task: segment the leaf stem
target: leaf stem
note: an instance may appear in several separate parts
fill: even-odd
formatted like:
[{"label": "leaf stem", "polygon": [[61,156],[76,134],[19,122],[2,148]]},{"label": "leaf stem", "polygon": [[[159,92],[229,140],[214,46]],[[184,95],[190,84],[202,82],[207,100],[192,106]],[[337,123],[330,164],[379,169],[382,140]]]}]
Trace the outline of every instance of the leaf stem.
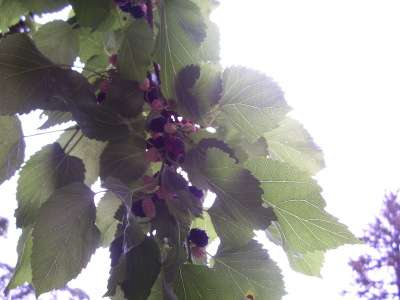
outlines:
[{"label": "leaf stem", "polygon": [[65,153],[65,151],[68,146],[72,141],[78,133],[79,132],[79,128],[74,129],[76,130],[67,142],[62,149],[64,151]]},{"label": "leaf stem", "polygon": [[45,134],[53,133],[58,132],[62,132],[76,129],[76,127],[72,127],[64,129],[63,129],[51,131],[43,132],[36,133],[36,134],[22,136],[25,138],[32,137]]},{"label": "leaf stem", "polygon": [[72,151],[78,144],[82,139],[84,137],[83,132],[81,135],[72,146],[67,152],[67,154],[71,153]]}]

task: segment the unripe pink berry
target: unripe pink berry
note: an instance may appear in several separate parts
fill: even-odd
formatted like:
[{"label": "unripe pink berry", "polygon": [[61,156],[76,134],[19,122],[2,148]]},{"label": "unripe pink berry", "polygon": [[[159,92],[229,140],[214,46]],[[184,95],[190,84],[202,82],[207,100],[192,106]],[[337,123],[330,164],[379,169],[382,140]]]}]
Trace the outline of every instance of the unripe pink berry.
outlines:
[{"label": "unripe pink berry", "polygon": [[140,90],[144,91],[148,91],[150,87],[150,81],[147,77],[139,86]]},{"label": "unripe pink berry", "polygon": [[198,258],[196,259],[202,258],[206,256],[206,251],[204,247],[200,247],[194,246],[191,248],[191,252],[193,256],[193,257]]},{"label": "unripe pink berry", "polygon": [[164,109],[164,105],[162,100],[158,99],[156,99],[151,102],[151,106],[152,110],[157,111],[162,111]]},{"label": "unripe pink berry", "polygon": [[175,134],[177,130],[177,126],[173,123],[168,123],[164,125],[164,132],[168,133],[169,134]]},{"label": "unripe pink berry", "polygon": [[142,202],[142,207],[144,212],[146,216],[146,217],[150,218],[154,218],[156,215],[156,211],[154,203],[152,199],[150,198],[145,198]]},{"label": "unripe pink berry", "polygon": [[112,54],[109,58],[109,63],[110,65],[115,66],[117,65],[117,54]]}]

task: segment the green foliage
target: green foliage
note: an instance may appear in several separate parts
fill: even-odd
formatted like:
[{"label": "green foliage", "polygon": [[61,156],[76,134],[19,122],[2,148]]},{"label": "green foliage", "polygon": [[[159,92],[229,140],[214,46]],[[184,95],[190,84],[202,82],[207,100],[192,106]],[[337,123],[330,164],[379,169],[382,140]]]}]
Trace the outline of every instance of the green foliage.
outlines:
[{"label": "green foliage", "polygon": [[24,160],[25,146],[22,130],[20,122],[18,118],[14,116],[0,116],[0,129],[1,127],[0,136],[0,184],[11,177],[20,167]]},{"label": "green foliage", "polygon": [[128,79],[142,82],[145,78],[151,64],[151,52],[154,46],[154,40],[152,30],[144,20],[136,20],[127,26],[124,32],[120,48],[118,52],[118,65],[122,76]]},{"label": "green foliage", "polygon": [[[257,71],[237,66],[223,69],[219,62],[219,30],[210,20],[210,14],[216,5],[214,0],[164,0],[147,7],[147,12],[135,11],[136,18],[113,0],[56,0],[14,1],[0,0],[0,146],[0,184],[20,170],[17,191],[18,206],[15,213],[17,224],[22,230],[17,250],[19,257],[9,290],[28,281],[35,287],[37,295],[62,287],[79,274],[99,246],[110,246],[111,269],[107,295],[114,299],[149,300],[241,300],[250,295],[257,299],[279,300],[284,294],[284,286],[280,270],[261,246],[254,241],[254,230],[265,230],[269,238],[284,249],[294,270],[319,277],[324,251],[346,244],[358,242],[343,224],[326,211],[321,189],[312,176],[324,166],[322,153],[303,126],[286,115],[289,110],[282,91],[271,79]],[[23,164],[25,143],[18,115],[27,113],[39,108],[48,118],[39,129],[44,129],[70,121],[74,122],[59,138],[56,143],[45,146]],[[40,26],[27,14],[56,11],[70,4],[73,8],[69,21],[54,21]],[[99,178],[105,193],[96,208],[93,200],[94,194],[89,187]],[[21,24],[6,31],[24,15],[29,23],[29,33],[15,33]],[[207,242],[221,242],[216,256],[207,255]],[[72,65],[78,55],[85,64],[81,73],[74,71]],[[204,206],[204,198],[212,192],[216,197],[210,208]],[[212,134],[205,129],[210,126],[216,131]]]},{"label": "green foliage", "polygon": [[199,54],[200,45],[206,36],[206,25],[198,7],[190,1],[182,0],[171,0],[167,1],[161,1],[159,9],[160,19],[160,26],[156,41],[154,56],[156,61],[161,65],[161,76],[162,88],[165,98],[171,98],[174,96],[173,85],[174,81],[177,74],[182,68],[188,65],[198,63],[200,59]]},{"label": "green foliage", "polygon": [[95,224],[96,210],[93,200],[93,192],[86,186],[82,183],[77,182],[63,187],[55,191],[41,208],[33,229],[33,243],[31,260],[32,270],[32,281],[35,287],[37,296],[50,290],[64,287],[70,280],[76,277],[87,264],[91,256],[98,246],[100,234]]}]

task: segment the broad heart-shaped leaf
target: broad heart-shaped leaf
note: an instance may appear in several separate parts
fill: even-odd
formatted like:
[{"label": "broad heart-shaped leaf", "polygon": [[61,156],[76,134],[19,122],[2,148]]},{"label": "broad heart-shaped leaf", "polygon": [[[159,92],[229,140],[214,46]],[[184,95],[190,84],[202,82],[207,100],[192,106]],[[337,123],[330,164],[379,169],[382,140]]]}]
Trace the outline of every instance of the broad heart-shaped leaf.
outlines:
[{"label": "broad heart-shaped leaf", "polygon": [[33,284],[37,295],[44,293],[53,289],[57,289],[65,286],[71,279],[75,278],[88,263],[92,254],[94,253],[99,243],[100,234],[95,224],[96,214],[96,210],[93,199],[94,194],[87,186],[82,183],[77,182],[63,187],[55,191],[46,203],[42,206],[33,230],[32,267]]},{"label": "broad heart-shaped leaf", "polygon": [[31,259],[32,247],[33,242],[32,241],[32,227],[28,227],[23,229],[21,236],[19,238],[17,247],[18,259],[17,264],[15,268],[13,276],[9,282],[4,293],[8,293],[8,291],[17,287],[25,283],[31,283],[32,281]]},{"label": "broad heart-shaped leaf", "polygon": [[154,39],[152,30],[145,20],[134,20],[126,28],[122,35],[122,42],[118,54],[118,69],[124,78],[141,82],[145,79],[151,63],[151,52],[154,46]]},{"label": "broad heart-shaped leaf", "polygon": [[79,24],[83,27],[90,27],[96,29],[110,14],[112,6],[112,0],[68,0],[72,6],[76,16]]},{"label": "broad heart-shaped leaf", "polygon": [[217,102],[220,97],[222,91],[221,80],[221,72],[219,66],[209,63],[198,65],[191,65],[187,66],[180,71],[176,79],[175,88],[178,105],[178,111],[183,115],[200,124],[204,124],[205,122],[203,118]]},{"label": "broad heart-shaped leaf", "polygon": [[214,268],[187,264],[182,266],[175,289],[179,300],[243,300],[249,295],[253,295],[254,299],[276,300],[280,300],[284,293],[284,285],[280,271],[275,262],[270,259],[266,251],[258,244],[254,241],[251,241],[241,248],[219,252],[215,258],[215,263]]},{"label": "broad heart-shaped leaf", "polygon": [[284,117],[289,110],[289,107],[284,99],[282,90],[278,86],[278,85],[265,75],[253,70],[242,67],[232,67],[225,70],[223,74],[223,92],[222,97],[219,102],[220,113],[216,121],[216,125],[222,125],[235,128],[245,135],[249,142],[253,142],[263,135],[263,133],[275,128]]},{"label": "broad heart-shaped leaf", "polygon": [[[81,133],[78,133],[72,140],[69,147],[65,150],[69,151],[69,155],[76,157],[81,159],[85,167],[85,183],[90,186],[92,184],[98,179],[100,172],[100,156],[106,146],[106,142],[103,142],[88,138]],[[60,137],[57,142],[63,147],[66,145],[69,140],[74,136],[75,130],[66,130]],[[72,148],[73,144],[75,146]]]},{"label": "broad heart-shaped leaf", "polygon": [[[270,208],[263,207],[262,202],[262,190],[260,186],[260,182],[247,170],[238,165],[228,154],[216,148],[205,149],[198,147],[191,150],[187,155],[184,166],[189,176],[190,180],[194,185],[204,189],[209,189],[217,195],[214,205],[218,208],[218,214],[220,218],[231,219],[239,227],[251,232],[255,229],[266,229],[273,218],[273,214]],[[221,239],[225,239],[226,233],[221,227],[216,226],[216,230]],[[246,243],[250,237],[246,235],[241,237],[243,243]],[[212,207],[209,212],[213,219]],[[213,220],[214,225],[217,225]]]},{"label": "broad heart-shaped leaf", "polygon": [[113,76],[111,80],[108,92],[106,98],[102,104],[109,107],[114,111],[123,117],[128,118],[136,117],[138,115],[142,112],[144,103],[143,92],[139,88],[139,86],[137,82],[120,78],[121,77]]},{"label": "broad heart-shaped leaf", "polygon": [[160,22],[160,26],[156,40],[154,59],[161,67],[161,73],[162,91],[165,97],[170,98],[174,98],[174,84],[176,75],[184,66],[198,63],[200,47],[206,36],[206,26],[202,15],[199,8],[195,4],[190,1],[184,0],[168,0],[166,1],[161,1],[159,6]]},{"label": "broad heart-shaped leaf", "polygon": [[246,162],[246,167],[260,180],[264,193],[263,198],[265,202],[272,207],[278,219],[280,232],[284,247],[289,250],[303,253],[318,250],[325,250],[334,248],[347,243],[357,243],[359,242],[348,229],[335,218],[324,210],[325,202],[321,195],[321,189],[315,180],[311,178],[305,173],[285,163],[264,158],[259,158]]},{"label": "broad heart-shaped leaf", "polygon": [[138,246],[129,251],[126,255],[126,273],[125,280],[121,283],[121,287],[127,300],[146,300],[150,293],[152,287],[160,272],[161,266],[161,253],[158,245],[152,238],[146,237],[144,241]]},{"label": "broad heart-shaped leaf", "polygon": [[79,52],[79,41],[78,30],[74,30],[70,24],[61,20],[57,20],[45,24],[39,28],[40,29],[33,34],[33,40],[38,48],[48,59],[57,64],[71,65],[72,66]]},{"label": "broad heart-shaped leaf", "polygon": [[87,82],[85,78],[78,73],[67,69],[59,68],[41,54],[27,35],[21,34],[12,34],[0,39],[0,85],[2,88],[0,95],[0,114],[5,114],[26,113],[36,108],[63,111],[67,111],[67,105],[78,99],[85,99],[93,97],[90,86]]},{"label": "broad heart-shaped leaf", "polygon": [[23,134],[20,121],[16,116],[0,116],[0,184],[14,175],[15,173],[20,167],[24,160],[25,148],[25,143],[23,138]]},{"label": "broad heart-shaped leaf", "polygon": [[314,142],[310,135],[299,122],[291,118],[285,118],[279,125],[280,126],[264,134],[264,136],[267,140],[269,156],[273,159],[286,162],[312,175],[314,174],[324,167],[324,161],[322,151]]},{"label": "broad heart-shaped leaf", "polygon": [[22,227],[34,223],[41,206],[56,189],[74,182],[83,182],[85,169],[81,160],[75,157],[66,155],[58,143],[55,143],[44,147],[30,158],[21,170],[18,182],[17,193],[18,207],[15,212],[17,220],[17,226]]},{"label": "broad heart-shaped leaf", "polygon": [[105,55],[105,37],[104,33],[98,31],[94,31],[90,28],[84,27],[79,28],[79,46],[80,44],[79,55],[80,59],[86,64],[89,59],[96,55]]},{"label": "broad heart-shaped leaf", "polygon": [[207,29],[206,34],[206,38],[202,44],[201,43],[200,52],[200,57],[202,61],[217,63],[219,61],[220,57],[220,34],[218,26],[213,22],[209,20],[206,20]]},{"label": "broad heart-shaped leaf", "polygon": [[147,142],[143,139],[132,137],[131,138],[113,142],[110,142],[106,147],[100,157],[100,176],[103,182],[109,177],[112,177],[120,180],[124,183],[129,185],[131,183],[135,181],[143,175],[147,169],[149,164],[144,158],[146,143]]},{"label": "broad heart-shaped leaf", "polygon": [[114,239],[118,224],[121,223],[113,217],[122,204],[120,199],[112,192],[108,192],[104,194],[104,195],[97,206],[96,220],[96,224],[101,234],[101,247],[108,247]]},{"label": "broad heart-shaped leaf", "polygon": [[2,32],[6,32],[11,25],[13,25],[18,22],[21,16],[22,16],[29,11],[22,5],[21,1],[13,0],[4,0],[0,1],[0,31]]},{"label": "broad heart-shaped leaf", "polygon": [[302,253],[298,253],[289,251],[287,253],[290,265],[292,269],[298,272],[311,276],[321,277],[321,270],[324,260],[324,251],[318,251]]},{"label": "broad heart-shaped leaf", "polygon": [[41,118],[43,115],[47,116],[47,120],[37,129],[44,130],[42,129],[47,129],[56,125],[62,124],[73,120],[72,115],[70,112],[50,111],[45,111],[41,114]]},{"label": "broad heart-shaped leaf", "polygon": [[323,265],[324,259],[324,251],[302,252],[295,251],[285,247],[283,237],[280,232],[279,225],[278,221],[274,221],[268,228],[266,232],[267,236],[270,240],[276,244],[285,248],[286,254],[291,267],[295,271],[311,276],[321,277],[321,270]]},{"label": "broad heart-shaped leaf", "polygon": [[[55,12],[60,10],[65,7],[69,4],[67,0],[32,0],[28,1],[19,1],[19,2],[22,2],[22,5],[32,12],[41,14],[42,13],[46,13]],[[14,2],[18,2],[18,1],[14,1]]]}]

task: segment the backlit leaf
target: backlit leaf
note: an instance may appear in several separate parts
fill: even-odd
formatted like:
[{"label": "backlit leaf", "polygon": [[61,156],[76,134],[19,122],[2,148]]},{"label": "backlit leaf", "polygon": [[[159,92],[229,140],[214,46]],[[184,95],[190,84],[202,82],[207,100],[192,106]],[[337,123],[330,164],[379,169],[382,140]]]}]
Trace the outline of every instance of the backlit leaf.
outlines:
[{"label": "backlit leaf", "polygon": [[100,158],[100,178],[104,181],[109,177],[113,177],[120,180],[124,183],[128,185],[138,179],[144,174],[148,167],[148,163],[144,158],[146,141],[138,138],[132,138],[120,141],[110,142],[106,147]]},{"label": "backlit leaf", "polygon": [[44,54],[49,59],[56,64],[73,65],[74,62],[79,52],[79,42],[78,31],[73,29],[71,25],[63,21],[57,20],[45,24],[39,28],[40,29],[33,34],[33,39],[40,52]]},{"label": "backlit leaf", "polygon": [[72,6],[76,16],[80,25],[84,27],[90,27],[96,29],[110,14],[112,6],[112,0],[69,0]]},{"label": "backlit leaf", "polygon": [[290,118],[286,118],[278,125],[280,126],[271,131],[264,134],[264,136],[267,140],[269,156],[273,159],[286,162],[312,175],[314,174],[324,167],[324,163],[322,151],[314,142],[310,135],[298,121]]},{"label": "backlit leaf", "polygon": [[18,259],[17,264],[15,268],[13,276],[10,280],[7,287],[5,292],[7,293],[7,291],[15,288],[25,283],[31,283],[32,281],[31,259],[32,247],[32,227],[28,227],[23,229],[21,236],[19,238],[17,247]]},{"label": "backlit leaf", "polygon": [[285,163],[262,158],[247,161],[246,165],[259,180],[264,191],[263,200],[272,207],[278,219],[280,232],[284,247],[290,250],[303,253],[311,251],[332,249],[347,243],[358,243],[358,241],[344,225],[338,222],[336,218],[331,215],[324,210],[325,202],[321,195],[321,189],[315,180],[311,178],[305,173]]},{"label": "backlit leaf", "polygon": [[41,206],[56,189],[74,182],[83,182],[85,169],[81,160],[72,156],[66,155],[58,143],[55,143],[44,147],[30,158],[21,170],[18,182],[17,193],[18,207],[15,213],[18,227],[30,225],[34,223]]},{"label": "backlit leaf", "polygon": [[[72,140],[71,145],[76,144],[69,153],[69,155],[76,157],[82,160],[85,167],[85,183],[90,186],[92,184],[98,179],[100,171],[100,156],[106,146],[106,143],[92,139],[90,139],[80,133]],[[67,130],[62,134],[58,140],[58,142],[61,146],[65,146],[74,133],[74,130]],[[68,150],[72,148],[68,148]]]},{"label": "backlit leaf", "polygon": [[100,236],[99,232],[95,224],[96,214],[96,210],[93,199],[94,194],[87,186],[82,183],[73,183],[59,189],[54,192],[46,203],[41,207],[39,215],[33,230],[32,267],[33,282],[37,296],[48,291],[64,287],[70,280],[76,277],[87,264],[98,245]]},{"label": "backlit leaf", "polygon": [[152,30],[145,20],[134,20],[124,31],[120,48],[118,52],[118,68],[121,74],[124,78],[141,82],[145,79],[148,71],[152,62],[151,59],[151,52],[154,46],[154,39]]},{"label": "backlit leaf", "polygon": [[114,218],[115,213],[119,209],[121,205],[121,201],[115,194],[111,192],[107,192],[102,198],[99,203],[97,207],[96,220],[96,224],[101,234],[101,247],[108,247],[112,241],[115,237],[115,235],[119,221]]},{"label": "backlit leaf", "polygon": [[223,90],[222,97],[219,102],[219,108],[221,112],[218,116],[216,123],[230,127],[234,127],[246,137],[250,142],[254,142],[265,132],[274,129],[290,109],[284,99],[282,90],[278,86],[278,85],[269,78],[259,72],[241,67],[232,67],[225,70],[223,74]]},{"label": "backlit leaf", "polygon": [[190,1],[184,0],[169,0],[167,1],[161,1],[159,6],[160,20],[160,26],[157,37],[154,55],[156,60],[161,66],[161,74],[162,90],[165,97],[170,98],[174,96],[173,90],[175,78],[179,71],[186,65],[195,64],[199,63],[199,54],[200,46],[206,36],[206,25],[198,7]]},{"label": "backlit leaf", "polygon": [[24,160],[25,148],[25,143],[23,138],[23,134],[20,121],[17,117],[13,116],[0,116],[0,184],[12,177],[15,173],[20,167]]},{"label": "backlit leaf", "polygon": [[[195,185],[204,189],[209,189],[217,195],[214,205],[219,207],[219,215],[235,220],[236,225],[251,231],[255,229],[265,229],[270,223],[274,216],[270,208],[263,207],[262,202],[262,192],[259,181],[247,170],[238,165],[229,155],[218,149],[212,148],[205,150],[199,148],[195,148],[188,153],[185,162],[185,170],[188,171],[190,181]],[[221,228],[215,227],[218,234],[222,239],[225,233]],[[210,212],[211,218],[213,218],[211,207]],[[248,242],[244,238],[243,243]]]}]

